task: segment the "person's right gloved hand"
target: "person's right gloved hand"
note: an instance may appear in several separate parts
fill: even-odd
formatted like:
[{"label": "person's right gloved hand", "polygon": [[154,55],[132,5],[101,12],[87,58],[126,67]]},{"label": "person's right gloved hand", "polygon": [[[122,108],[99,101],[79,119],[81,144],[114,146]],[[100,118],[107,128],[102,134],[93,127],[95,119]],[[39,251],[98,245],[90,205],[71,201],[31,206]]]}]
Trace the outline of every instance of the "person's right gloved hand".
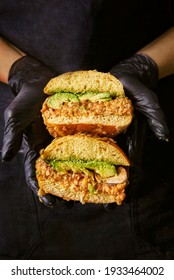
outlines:
[{"label": "person's right gloved hand", "polygon": [[131,125],[128,129],[126,135],[126,152],[130,160],[131,165],[130,172],[130,183],[133,189],[139,183],[142,162],[143,150],[145,140],[146,132],[145,134],[147,124],[151,130],[157,138],[164,141],[168,141],[169,135],[169,131],[166,120],[165,115],[161,107],[159,102],[158,97],[154,90],[157,85],[158,81],[158,68],[155,62],[148,56],[144,54],[138,53],[131,57],[122,61],[116,65],[110,70],[111,74],[117,77],[122,83],[126,94],[132,101],[134,108],[134,113],[135,117]]},{"label": "person's right gloved hand", "polygon": [[[46,97],[42,90],[50,79],[55,76],[55,73],[51,71],[43,64],[29,56],[24,56],[15,62],[10,69],[8,83],[13,93],[16,97],[6,109],[4,115],[5,123],[2,152],[2,160],[7,161],[11,160],[17,153],[23,141],[24,166],[26,181],[29,187],[33,190],[36,195],[38,195],[38,186],[35,173],[35,161],[39,155],[40,149],[48,145],[52,139],[44,126],[40,110],[41,110],[42,104]],[[46,195],[38,198],[47,206],[52,206],[57,202],[57,198],[51,195]]]},{"label": "person's right gloved hand", "polygon": [[120,80],[122,83],[126,94],[132,101],[135,111],[138,111],[144,118],[147,122],[149,127],[156,137],[161,140],[168,141],[169,135],[169,131],[164,113],[160,105],[157,95],[153,90],[157,85],[158,81],[158,68],[155,62],[151,58],[144,54],[137,53],[131,57],[120,62],[111,69],[110,73]]},{"label": "person's right gloved hand", "polygon": [[[109,72],[122,82],[126,94],[131,100],[134,107],[134,117],[132,123],[125,134],[124,145],[124,150],[130,160],[129,183],[126,193],[128,194],[126,200],[130,201],[133,197],[141,179],[142,163],[144,146],[146,138],[147,124],[157,138],[164,141],[168,141],[169,135],[169,131],[164,113],[160,105],[157,95],[153,90],[158,82],[158,69],[156,64],[149,56],[142,54],[136,54],[120,62],[111,68]],[[112,205],[107,205],[107,208],[112,208]]]}]

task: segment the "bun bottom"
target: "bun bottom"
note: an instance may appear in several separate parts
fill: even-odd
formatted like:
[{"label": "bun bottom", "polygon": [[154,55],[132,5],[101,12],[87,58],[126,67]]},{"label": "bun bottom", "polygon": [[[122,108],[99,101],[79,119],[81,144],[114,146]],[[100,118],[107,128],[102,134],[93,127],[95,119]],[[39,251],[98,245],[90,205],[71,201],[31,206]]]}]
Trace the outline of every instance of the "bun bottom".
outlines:
[{"label": "bun bottom", "polygon": [[109,184],[102,181],[96,177],[95,184],[95,189],[90,190],[89,188],[94,182],[94,178],[90,176],[83,173],[77,173],[69,172],[65,174],[60,174],[51,167],[40,158],[36,162],[36,170],[37,178],[39,186],[39,190],[38,195],[41,196],[47,194],[52,194],[56,196],[60,197],[68,201],[72,200],[81,202],[82,204],[89,203],[96,203],[94,204],[103,203],[116,203],[119,205],[121,205],[126,196],[125,189],[129,181],[127,180],[121,183],[113,184]]},{"label": "bun bottom", "polygon": [[49,133],[55,138],[59,137],[60,136],[73,135],[79,133],[89,133],[95,135],[101,136],[112,137],[112,138],[121,133],[125,131],[127,127],[127,124],[124,126],[119,127],[111,125],[93,124],[87,124],[83,123],[77,124],[52,124],[52,126],[49,122],[49,124],[45,121],[46,126]]}]

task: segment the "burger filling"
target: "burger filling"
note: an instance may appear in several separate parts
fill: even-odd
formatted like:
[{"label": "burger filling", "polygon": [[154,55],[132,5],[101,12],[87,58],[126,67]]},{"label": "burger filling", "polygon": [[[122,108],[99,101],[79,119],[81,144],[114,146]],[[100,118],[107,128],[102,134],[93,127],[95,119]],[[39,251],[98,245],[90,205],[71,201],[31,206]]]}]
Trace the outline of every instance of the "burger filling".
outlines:
[{"label": "burger filling", "polygon": [[43,107],[41,111],[45,119],[48,120],[49,118],[52,119],[52,116],[56,117],[61,115],[62,117],[73,116],[77,117],[80,116],[89,117],[87,116],[96,115],[94,116],[102,115],[103,117],[108,116],[118,115],[119,116],[123,116],[132,114],[133,109],[130,100],[126,97],[111,99],[111,101],[107,94],[105,94],[105,98],[95,100],[97,95],[101,97],[101,94],[94,95],[95,102],[91,102],[91,101],[87,99],[81,99],[81,102],[75,94],[68,93],[60,94],[56,94],[47,98],[43,105]]},{"label": "burger filling", "polygon": [[[37,169],[36,176],[40,182],[44,182],[49,179],[50,183],[56,186],[61,190],[70,189],[73,194],[81,192],[81,202],[85,203],[88,194],[97,195],[103,194],[115,196],[115,200],[119,206],[125,198],[125,190],[127,179],[127,172],[124,166],[116,166],[114,168],[110,166],[113,171],[106,171],[110,164],[106,163],[96,162],[96,167],[90,168],[95,162],[84,163],[80,162],[75,164],[74,162],[64,163],[63,162],[65,169],[60,172],[63,167],[62,162],[52,160],[48,162],[40,158],[36,163]],[[40,189],[39,193],[42,195],[48,192],[48,194],[50,190]],[[108,177],[104,177],[109,174],[108,173],[112,176]],[[100,169],[100,174],[96,172]],[[98,167],[101,163],[102,168]],[[101,173],[101,169],[105,170],[104,173],[102,171]],[[107,167],[104,167],[105,163]],[[72,171],[71,166],[73,169]],[[83,169],[83,171],[80,170]]]},{"label": "burger filling", "polygon": [[95,189],[95,184],[100,182],[101,183],[106,183],[111,185],[114,184],[124,183],[127,179],[127,173],[124,167],[114,165],[114,164],[108,162],[93,160],[95,161],[91,161],[73,160],[75,161],[67,160],[63,160],[65,161],[52,159],[46,161],[49,166],[54,170],[58,172],[58,174],[63,175],[71,173],[82,174],[82,173],[87,177],[91,177],[92,182],[88,188],[89,192],[90,191]]},{"label": "burger filling", "polygon": [[56,93],[48,98],[47,99],[47,104],[49,108],[55,109],[59,108],[65,102],[77,102],[79,103],[87,100],[91,102],[102,101],[109,101],[116,98],[116,95],[105,92],[103,93],[95,93],[91,92],[75,94],[73,93],[63,92],[59,92],[61,93]]},{"label": "burger filling", "polygon": [[103,178],[114,176],[117,174],[116,166],[114,164],[106,162],[100,161],[85,161],[87,162],[80,160],[70,161],[66,160],[64,161],[60,161],[53,159],[54,160],[50,160],[49,163],[52,167],[54,169],[60,173],[63,174],[68,172],[69,171],[75,172],[76,173],[83,172],[86,174],[90,174],[91,171],[93,171],[98,174]]}]

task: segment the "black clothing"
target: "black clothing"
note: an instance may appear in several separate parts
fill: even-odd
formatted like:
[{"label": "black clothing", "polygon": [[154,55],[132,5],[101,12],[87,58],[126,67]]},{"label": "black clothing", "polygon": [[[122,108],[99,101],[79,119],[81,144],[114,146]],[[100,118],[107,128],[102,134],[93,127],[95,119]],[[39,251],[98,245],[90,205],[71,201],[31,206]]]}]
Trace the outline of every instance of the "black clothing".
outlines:
[{"label": "black clothing", "polygon": [[29,55],[31,55],[45,63],[59,72],[62,72],[85,68],[96,68],[99,70],[107,71],[115,64],[119,61],[128,57],[140,48],[157,37],[172,25],[172,16],[170,4],[171,0],[141,0],[128,1],[102,0],[67,0],[63,1],[57,0],[50,1],[44,0],[33,0],[29,1],[15,0],[9,0],[8,3],[4,0],[0,0],[0,34],[6,38]]},{"label": "black clothing", "polygon": [[[174,185],[172,166],[169,165],[169,156],[174,157],[174,133],[173,104],[174,76],[160,80],[157,91],[168,122],[171,134],[170,143],[163,143],[158,140],[148,131],[144,156],[142,181],[131,202],[125,202],[122,206],[112,205],[108,209],[100,205],[74,203],[73,208],[68,208],[63,202],[51,209],[45,207],[26,185],[24,175],[22,159],[22,148],[12,162],[0,164],[0,259],[172,259],[174,255],[174,209],[172,189]],[[98,0],[79,0],[51,1],[41,0],[29,1],[9,0],[8,2],[0,0],[0,34],[22,50],[40,60],[59,73],[81,69],[90,69],[94,68],[103,71],[107,71],[119,61],[129,56],[169,28],[173,23],[170,1],[145,0],[141,1],[122,1]],[[1,84],[0,104],[1,122],[3,125],[3,111],[13,97],[7,86]],[[2,125],[0,133],[2,138],[3,129]]]}]

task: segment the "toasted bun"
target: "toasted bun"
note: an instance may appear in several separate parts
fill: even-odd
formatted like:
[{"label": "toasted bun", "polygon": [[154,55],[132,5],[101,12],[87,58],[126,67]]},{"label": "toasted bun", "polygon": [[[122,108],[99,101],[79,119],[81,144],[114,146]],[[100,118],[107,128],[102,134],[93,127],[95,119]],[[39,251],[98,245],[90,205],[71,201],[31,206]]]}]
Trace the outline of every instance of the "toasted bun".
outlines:
[{"label": "toasted bun", "polygon": [[69,135],[55,139],[48,145],[42,153],[42,159],[50,159],[65,160],[76,159],[80,160],[89,161],[95,160],[102,161],[106,161],[118,165],[129,166],[130,164],[129,160],[125,154],[117,144],[112,139],[105,137],[98,137],[93,135],[85,134]]},{"label": "toasted bun", "polygon": [[50,80],[44,90],[46,94],[52,95],[59,92],[69,92],[77,94],[89,92],[98,93],[108,93],[117,96],[115,99],[107,101],[96,101],[92,102],[88,101],[78,102],[65,102],[58,108],[50,108],[47,101],[50,97],[46,99],[41,110],[44,122],[49,132],[53,137],[64,136],[70,134],[75,134],[79,132],[84,132],[96,134],[102,136],[114,137],[119,134],[125,131],[132,121],[133,115],[133,107],[131,102],[125,95],[121,82],[115,77],[109,73],[104,73],[93,70],[81,71],[69,72],[61,75]]},{"label": "toasted bun", "polygon": [[[49,193],[67,200],[76,200],[82,203],[109,203],[116,202],[119,206],[125,198],[125,189],[128,183],[128,176],[127,169],[130,163],[123,151],[119,148],[113,140],[106,138],[102,138],[90,135],[79,134],[77,135],[70,135],[53,140],[51,144],[46,149],[42,151],[41,155],[36,162],[36,171],[39,187],[39,196]],[[89,175],[82,172],[78,173],[73,172],[68,172],[64,174],[59,173],[55,170],[47,163],[49,159],[64,160],[73,160],[77,159],[86,161],[97,160],[110,162],[118,166],[118,182],[112,182],[112,176],[110,181],[105,180],[96,174],[92,177]],[[89,185],[95,185],[95,192],[91,193],[88,189]]]},{"label": "toasted bun", "polygon": [[112,75],[108,73],[99,72],[95,70],[79,70],[81,71],[68,72],[58,76],[50,80],[44,89],[44,92],[49,95],[51,95],[55,93],[56,92],[62,92],[62,91],[66,92],[79,93],[92,92],[96,92],[100,93],[105,92],[113,93],[117,92],[119,96],[125,96],[124,91],[121,82]]}]

